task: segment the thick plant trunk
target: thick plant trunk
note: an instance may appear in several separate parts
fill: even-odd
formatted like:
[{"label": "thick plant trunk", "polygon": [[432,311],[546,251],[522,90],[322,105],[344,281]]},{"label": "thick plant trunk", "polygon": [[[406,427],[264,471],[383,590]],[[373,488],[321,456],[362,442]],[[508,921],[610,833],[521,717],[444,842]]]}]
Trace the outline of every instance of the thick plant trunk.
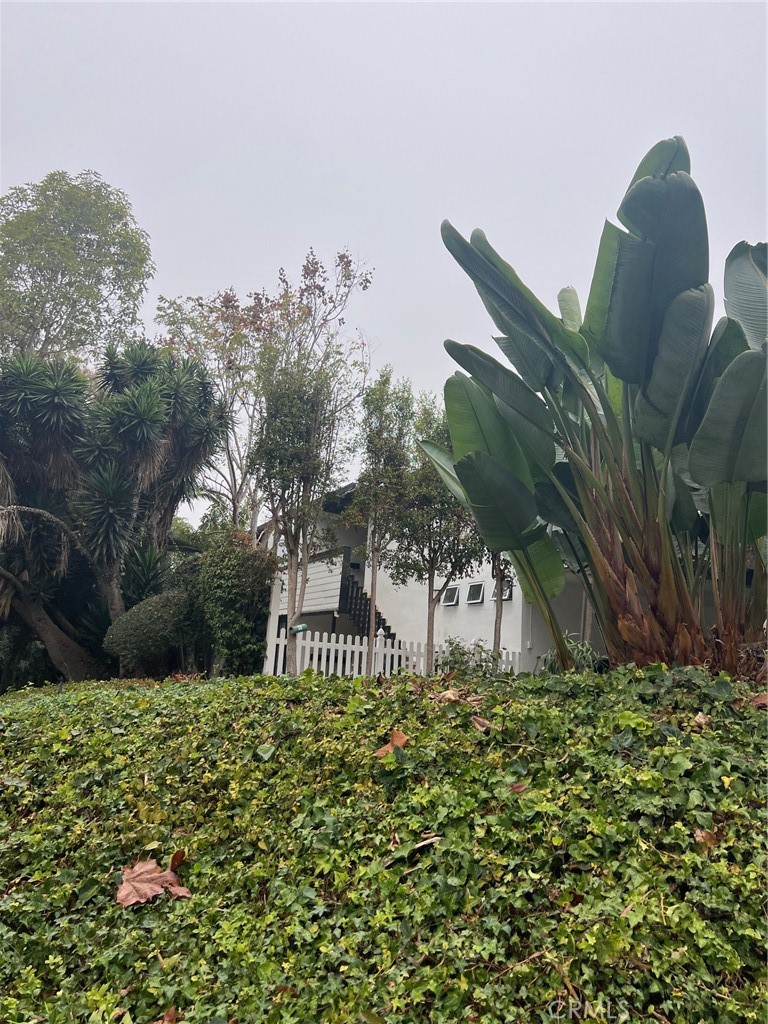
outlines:
[{"label": "thick plant trunk", "polygon": [[366,658],[366,663],[365,674],[369,676],[373,674],[374,648],[377,634],[376,625],[376,606],[378,565],[379,553],[377,549],[373,547],[371,555],[370,606],[369,616],[368,639],[368,648]]},{"label": "thick plant trunk", "polygon": [[494,575],[496,590],[496,603],[494,611],[494,619],[493,642],[492,649],[494,654],[500,654],[501,648],[501,634],[503,610],[503,594],[505,578],[504,570],[500,556],[496,553],[493,560]]},{"label": "thick plant trunk", "polygon": [[57,626],[41,605],[17,593],[14,597],[12,607],[21,619],[38,637],[45,647],[51,661],[57,670],[68,680],[81,680],[98,677],[100,670],[98,662],[83,648]]},{"label": "thick plant trunk", "polygon": [[110,622],[113,623],[121,616],[125,613],[125,605],[120,582],[119,570],[113,569],[98,581],[99,590],[107,605],[110,617]]}]

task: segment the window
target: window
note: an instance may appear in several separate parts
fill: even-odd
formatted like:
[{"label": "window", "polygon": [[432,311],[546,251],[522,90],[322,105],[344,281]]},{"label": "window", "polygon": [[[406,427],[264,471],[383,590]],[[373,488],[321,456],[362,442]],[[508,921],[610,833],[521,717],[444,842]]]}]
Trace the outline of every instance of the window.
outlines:
[{"label": "window", "polygon": [[[507,601],[512,598],[513,580],[506,580],[503,587],[502,598],[503,601]],[[497,597],[496,585],[494,583],[491,599],[492,601],[496,601]]]},{"label": "window", "polygon": [[483,603],[484,599],[484,583],[473,583],[469,585],[467,597],[467,604]]},{"label": "window", "polygon": [[459,594],[460,588],[457,586],[449,586],[446,590],[441,600],[441,604],[444,606],[456,606],[459,602]]}]

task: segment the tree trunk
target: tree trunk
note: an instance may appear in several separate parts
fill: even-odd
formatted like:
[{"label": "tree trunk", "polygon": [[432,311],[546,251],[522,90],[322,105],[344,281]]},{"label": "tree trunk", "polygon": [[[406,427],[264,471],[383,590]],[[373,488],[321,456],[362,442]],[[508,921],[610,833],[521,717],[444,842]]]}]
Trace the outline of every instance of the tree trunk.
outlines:
[{"label": "tree trunk", "polygon": [[430,572],[428,576],[428,610],[427,625],[426,648],[426,668],[425,675],[430,676],[434,674],[434,621],[435,611],[440,597],[440,593],[435,594],[435,576],[434,572]]},{"label": "tree trunk", "polygon": [[82,647],[62,631],[53,621],[42,606],[17,592],[14,596],[12,605],[13,609],[27,626],[33,630],[45,647],[51,661],[57,670],[68,680],[80,680],[96,678],[100,675],[100,667],[97,661]]},{"label": "tree trunk", "polygon": [[373,672],[374,647],[377,633],[376,626],[376,603],[379,553],[377,547],[372,547],[371,554],[370,604],[368,638],[368,648],[366,658],[365,674],[371,676]]},{"label": "tree trunk", "polygon": [[496,603],[494,613],[493,645],[492,649],[494,654],[500,655],[501,649],[501,634],[503,610],[503,598],[505,575],[501,557],[498,553],[493,555],[493,566],[496,591]]},{"label": "tree trunk", "polygon": [[107,605],[110,617],[110,622],[113,623],[125,613],[125,605],[120,582],[119,569],[114,568],[98,579],[99,590]]},{"label": "tree trunk", "polygon": [[287,557],[288,561],[287,568],[287,624],[288,628],[286,650],[286,664],[285,668],[286,674],[293,676],[297,675],[297,636],[290,631],[298,619],[297,600],[299,559],[297,551],[289,551]]}]

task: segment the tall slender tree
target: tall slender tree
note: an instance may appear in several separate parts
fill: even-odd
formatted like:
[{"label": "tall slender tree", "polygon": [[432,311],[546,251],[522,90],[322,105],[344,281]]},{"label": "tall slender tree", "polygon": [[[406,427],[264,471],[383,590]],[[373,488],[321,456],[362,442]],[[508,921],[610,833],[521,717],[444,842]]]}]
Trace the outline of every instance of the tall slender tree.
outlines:
[{"label": "tall slender tree", "polygon": [[372,673],[376,625],[376,605],[378,572],[395,532],[402,510],[402,486],[409,467],[409,452],[412,446],[414,400],[410,382],[406,380],[393,381],[392,366],[386,365],[364,392],[362,406],[363,419],[361,432],[363,464],[358,480],[350,518],[367,528],[367,559],[370,569],[369,597],[370,603],[366,673]]},{"label": "tall slender tree", "polygon": [[[482,562],[484,548],[472,515],[445,487],[431,461],[419,445],[415,443],[411,450],[411,466],[404,480],[401,495],[401,513],[392,532],[393,545],[388,560],[388,570],[395,584],[404,585],[411,579],[427,585],[427,626],[426,643],[427,665],[432,666],[434,659],[434,623],[436,607],[452,581],[468,574]],[[421,395],[418,402],[414,424],[414,437],[447,447],[450,442],[445,414],[432,395]]]},{"label": "tall slender tree", "polygon": [[[262,312],[263,334],[253,379],[259,399],[259,425],[251,456],[251,470],[271,522],[272,535],[284,550],[287,572],[287,617],[289,629],[297,625],[303,610],[310,560],[316,546],[325,496],[344,479],[353,445],[356,413],[364,387],[368,366],[367,349],[361,339],[346,333],[344,314],[354,293],[367,290],[372,276],[344,250],[336,255],[333,277],[310,249],[297,286],[291,285],[284,270],[280,271],[280,289],[274,298],[262,293],[250,297]],[[286,668],[290,674],[296,671],[296,635],[289,633]]]}]

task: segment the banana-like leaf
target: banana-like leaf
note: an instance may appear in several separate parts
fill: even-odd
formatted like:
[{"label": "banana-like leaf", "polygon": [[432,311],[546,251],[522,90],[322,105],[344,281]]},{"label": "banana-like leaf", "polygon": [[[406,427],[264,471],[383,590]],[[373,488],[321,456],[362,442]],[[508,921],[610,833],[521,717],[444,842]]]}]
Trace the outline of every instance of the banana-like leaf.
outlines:
[{"label": "banana-like leaf", "polygon": [[420,446],[430,459],[436,470],[449,491],[464,508],[471,511],[471,504],[461,483],[456,474],[452,455],[441,446],[433,442],[423,440],[419,442]]},{"label": "banana-like leaf", "polygon": [[743,329],[739,322],[724,316],[718,321],[709,344],[701,370],[684,417],[679,426],[678,437],[683,441],[689,444],[699,427],[710,401],[718,379],[735,357],[749,348]]},{"label": "banana-like leaf", "polygon": [[646,387],[638,394],[635,405],[635,425],[637,436],[663,451],[667,445],[671,431],[676,428],[686,395],[692,390],[704,359],[711,330],[714,306],[714,294],[710,284],[681,293],[671,303],[666,314],[651,375]]},{"label": "banana-like leaf", "polygon": [[564,286],[558,293],[557,299],[562,321],[567,328],[575,332],[579,332],[582,324],[582,314],[578,294],[573,286]]},{"label": "banana-like leaf", "polygon": [[440,227],[445,246],[481,290],[481,298],[489,291],[494,310],[503,315],[497,325],[504,334],[508,336],[510,324],[543,348],[554,358],[558,352],[568,354],[579,365],[584,365],[588,357],[587,345],[580,335],[567,329],[562,322],[549,311],[523,283],[513,269],[494,251],[481,231],[474,231],[468,243],[447,220]]},{"label": "banana-like leaf", "polygon": [[562,319],[558,319],[524,284],[515,271],[490,244],[482,230],[476,229],[471,234],[470,243],[494,268],[511,287],[518,304],[522,304],[522,310],[533,314],[534,321],[542,326],[550,345],[554,345],[560,352],[571,356],[579,367],[587,365],[589,357],[587,345],[578,330],[570,329]]},{"label": "banana-like leaf", "polygon": [[520,478],[532,492],[533,480],[524,454],[513,434],[509,423],[501,414],[490,393],[471,378],[457,372],[445,383],[444,394],[446,412],[455,461],[475,451],[484,451],[498,459]]},{"label": "banana-like leaf", "polygon": [[653,146],[640,163],[630,183],[630,188],[638,181],[645,177],[660,177],[676,171],[684,171],[690,175],[690,158],[686,143],[681,136],[675,136],[669,139],[663,140]]},{"label": "banana-like leaf", "polygon": [[444,343],[447,352],[458,364],[497,397],[500,411],[510,423],[515,437],[525,451],[532,474],[536,476],[536,465],[542,466],[546,471],[555,462],[554,425],[551,414],[545,405],[520,377],[483,351],[474,347],[448,340]]},{"label": "banana-like leaf", "polygon": [[644,381],[651,319],[648,299],[653,283],[654,245],[623,231],[606,220],[601,238],[585,314],[582,331],[588,342],[601,356],[614,376],[622,381],[639,384]]},{"label": "banana-like leaf", "polygon": [[526,603],[531,605],[538,604],[538,598],[532,586],[530,564],[535,572],[536,581],[548,598],[556,597],[563,589],[565,582],[565,572],[562,554],[543,526],[537,526],[526,535],[527,541],[524,558],[521,550],[506,551],[506,556],[513,565]]},{"label": "banana-like leaf", "polygon": [[[555,485],[551,480],[547,479],[536,483],[535,495],[538,515],[545,522],[558,527],[570,533],[578,534],[578,528],[569,508]],[[574,482],[572,468],[568,462],[557,462],[553,468],[552,473],[568,493],[577,508],[581,509],[581,505]]]},{"label": "banana-like leaf", "polygon": [[494,337],[497,344],[506,357],[518,372],[526,384],[535,392],[542,392],[545,388],[554,389],[562,378],[562,373],[543,348],[533,342],[530,337],[515,329],[511,329],[507,335]]},{"label": "banana-like leaf", "polygon": [[636,182],[625,195],[620,210],[620,219],[633,233],[627,234],[609,223],[604,228],[582,332],[597,349],[616,376],[629,383],[646,384],[652,369],[664,317],[671,301],[681,292],[704,285],[708,277],[708,245],[706,221],[701,195],[692,179],[682,170],[663,177],[645,177]]},{"label": "banana-like leaf", "polygon": [[459,460],[455,466],[456,474],[468,497],[481,534],[487,546],[494,551],[525,549],[526,544],[524,533],[536,522],[536,505],[532,492],[501,463],[484,452],[475,452]]},{"label": "banana-like leaf", "polygon": [[726,259],[725,274],[725,306],[728,316],[741,323],[750,348],[759,349],[768,339],[768,289],[767,250],[766,243],[751,245],[744,241],[735,246]]},{"label": "banana-like leaf", "polygon": [[768,494],[764,491],[753,491],[749,496],[748,519],[748,527],[750,539],[755,543],[768,534]]},{"label": "banana-like leaf", "polygon": [[766,346],[759,351],[751,350],[741,353],[732,361],[718,381],[704,417],[692,443],[689,456],[689,471],[692,478],[703,486],[740,481],[759,483],[766,480],[768,418],[767,409],[768,390],[766,386]]}]

